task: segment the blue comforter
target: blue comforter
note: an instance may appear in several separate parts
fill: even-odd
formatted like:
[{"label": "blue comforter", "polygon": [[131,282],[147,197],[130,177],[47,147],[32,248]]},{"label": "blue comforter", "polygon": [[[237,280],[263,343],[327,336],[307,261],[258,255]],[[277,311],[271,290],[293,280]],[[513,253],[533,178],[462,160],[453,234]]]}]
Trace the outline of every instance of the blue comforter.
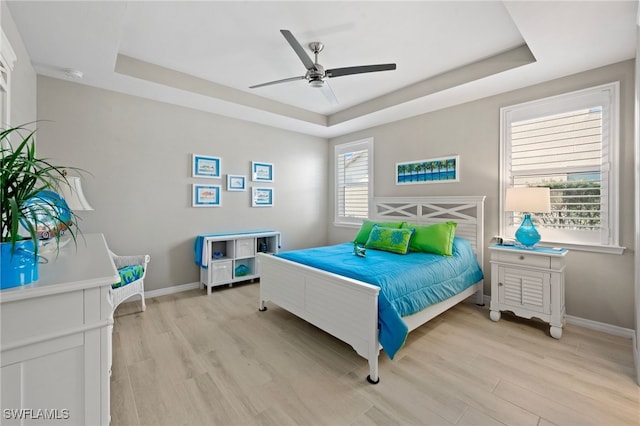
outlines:
[{"label": "blue comforter", "polygon": [[453,248],[453,255],[449,257],[433,254],[412,252],[404,255],[369,249],[364,258],[353,255],[353,243],[344,243],[338,245],[283,252],[276,256],[381,287],[379,295],[379,341],[391,360],[404,343],[409,330],[401,317],[416,313],[425,308],[449,298],[469,287],[483,278],[483,273],[477,262],[471,246],[467,240],[455,237]]}]

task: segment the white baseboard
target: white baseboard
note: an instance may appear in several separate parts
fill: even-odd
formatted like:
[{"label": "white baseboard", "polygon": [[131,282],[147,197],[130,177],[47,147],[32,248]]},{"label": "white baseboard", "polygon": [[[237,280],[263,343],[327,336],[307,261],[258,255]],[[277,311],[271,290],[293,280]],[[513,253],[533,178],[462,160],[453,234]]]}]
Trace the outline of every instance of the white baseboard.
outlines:
[{"label": "white baseboard", "polygon": [[640,387],[640,353],[638,349],[638,345],[636,340],[636,336],[634,335],[633,341],[634,355],[635,366],[636,366],[637,383]]},{"label": "white baseboard", "polygon": [[199,288],[199,282],[195,282],[193,283],[189,283],[170,287],[166,287],[161,289],[146,291],[145,289],[145,299],[167,295]]}]

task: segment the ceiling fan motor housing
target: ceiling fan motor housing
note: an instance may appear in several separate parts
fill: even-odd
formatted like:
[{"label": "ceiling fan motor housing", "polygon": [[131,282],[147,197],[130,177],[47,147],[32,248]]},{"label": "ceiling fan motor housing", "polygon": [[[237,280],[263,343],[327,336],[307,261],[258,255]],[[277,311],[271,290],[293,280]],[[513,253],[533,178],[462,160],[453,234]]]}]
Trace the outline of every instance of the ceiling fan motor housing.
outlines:
[{"label": "ceiling fan motor housing", "polygon": [[311,87],[322,87],[324,83],[325,74],[325,70],[321,65],[316,62],[315,65],[315,69],[311,69],[307,70],[305,77],[308,81]]}]

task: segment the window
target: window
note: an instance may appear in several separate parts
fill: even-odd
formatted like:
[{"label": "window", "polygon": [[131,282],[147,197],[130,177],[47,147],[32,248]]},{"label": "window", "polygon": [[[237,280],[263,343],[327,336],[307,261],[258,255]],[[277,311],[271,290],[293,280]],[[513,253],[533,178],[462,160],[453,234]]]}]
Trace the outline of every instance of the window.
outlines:
[{"label": "window", "polygon": [[335,180],[336,205],[335,220],[336,224],[351,225],[358,225],[369,216],[370,199],[373,193],[373,138],[335,146],[335,169],[336,173]]},{"label": "window", "polygon": [[618,171],[619,82],[609,84],[501,109],[501,174],[502,178],[501,197],[501,233],[506,236],[513,236],[522,219],[522,212],[507,212],[503,210],[504,195],[507,187],[532,186],[550,187],[551,213],[533,214],[542,237],[543,243],[557,244],[590,250],[620,252],[618,232]]},{"label": "window", "polygon": [[10,88],[11,74],[16,57],[14,52],[9,43],[4,31],[0,31],[0,115],[0,128],[5,129],[9,127],[10,115]]}]

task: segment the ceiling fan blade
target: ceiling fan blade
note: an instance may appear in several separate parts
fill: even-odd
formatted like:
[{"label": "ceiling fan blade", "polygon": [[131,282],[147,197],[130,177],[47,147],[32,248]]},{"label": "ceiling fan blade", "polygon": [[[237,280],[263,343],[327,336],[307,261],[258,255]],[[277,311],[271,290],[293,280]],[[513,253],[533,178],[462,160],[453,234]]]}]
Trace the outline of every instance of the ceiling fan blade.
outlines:
[{"label": "ceiling fan blade", "polygon": [[249,88],[251,89],[271,85],[288,82],[300,80],[304,80],[306,76],[301,76],[297,77],[294,77],[278,80],[260,84],[251,86]]},{"label": "ceiling fan blade", "polygon": [[330,86],[326,80],[320,88],[327,100],[333,105],[337,105],[338,101],[335,95],[335,94]]},{"label": "ceiling fan blade", "polygon": [[289,30],[280,30],[280,31],[285,38],[298,56],[301,60],[307,70],[317,70],[315,65],[304,49]]},{"label": "ceiling fan blade", "polygon": [[388,64],[384,64],[361,66],[347,67],[341,68],[337,68],[329,70],[326,70],[326,77],[336,77],[355,74],[364,73],[383,71],[394,70],[396,69],[396,64],[392,63]]}]

